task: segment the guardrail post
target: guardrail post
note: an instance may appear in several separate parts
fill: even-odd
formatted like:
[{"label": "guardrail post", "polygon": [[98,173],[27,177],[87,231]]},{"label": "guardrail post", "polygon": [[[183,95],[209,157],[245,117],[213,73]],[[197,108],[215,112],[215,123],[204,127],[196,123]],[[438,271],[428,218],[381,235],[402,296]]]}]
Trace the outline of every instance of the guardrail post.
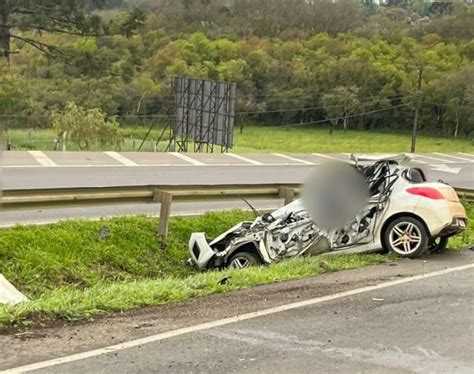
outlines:
[{"label": "guardrail post", "polygon": [[154,202],[160,202],[160,210],[159,223],[158,234],[161,238],[166,239],[168,232],[169,223],[171,211],[172,200],[173,196],[172,193],[166,191],[156,190],[154,194]]},{"label": "guardrail post", "polygon": [[295,190],[294,188],[284,187],[280,187],[279,190],[279,197],[283,199],[284,199],[284,204],[286,205],[294,201],[295,197]]}]

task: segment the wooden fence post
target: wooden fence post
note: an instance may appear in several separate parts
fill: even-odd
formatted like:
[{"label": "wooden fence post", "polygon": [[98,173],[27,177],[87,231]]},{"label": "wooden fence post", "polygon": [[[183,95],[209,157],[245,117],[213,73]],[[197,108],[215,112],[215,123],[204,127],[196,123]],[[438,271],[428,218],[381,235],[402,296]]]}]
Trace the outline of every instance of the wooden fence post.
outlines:
[{"label": "wooden fence post", "polygon": [[295,189],[287,187],[280,187],[279,192],[279,197],[284,199],[284,204],[286,205],[294,201],[295,197]]},{"label": "wooden fence post", "polygon": [[159,221],[158,234],[162,239],[166,239],[168,232],[169,223],[171,210],[172,200],[173,196],[172,193],[166,191],[156,190],[154,194],[154,202],[160,202],[160,212]]}]

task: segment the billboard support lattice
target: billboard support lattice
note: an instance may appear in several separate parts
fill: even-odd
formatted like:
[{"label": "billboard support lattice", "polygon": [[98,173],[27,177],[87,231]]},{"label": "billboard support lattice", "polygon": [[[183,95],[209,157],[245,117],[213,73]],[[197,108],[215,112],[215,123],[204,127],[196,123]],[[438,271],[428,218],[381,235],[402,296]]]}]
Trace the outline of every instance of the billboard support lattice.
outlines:
[{"label": "billboard support lattice", "polygon": [[175,77],[173,81],[174,103],[174,120],[171,129],[169,149],[172,145],[176,152],[189,152],[191,143],[194,152],[214,152],[215,145],[220,147],[221,152],[227,152],[233,143],[233,131],[235,120],[235,106],[236,84],[232,83],[220,82],[179,77]]}]

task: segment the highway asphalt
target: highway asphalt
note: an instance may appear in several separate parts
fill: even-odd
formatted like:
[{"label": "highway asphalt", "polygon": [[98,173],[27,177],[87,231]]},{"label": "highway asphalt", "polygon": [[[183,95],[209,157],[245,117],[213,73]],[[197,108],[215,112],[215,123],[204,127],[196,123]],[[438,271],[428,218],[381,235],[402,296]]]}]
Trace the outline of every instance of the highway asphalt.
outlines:
[{"label": "highway asphalt", "polygon": [[[154,217],[159,216],[160,204],[126,204],[124,205],[76,207],[32,210],[0,211],[0,227],[4,227],[13,226],[19,223],[24,224],[46,224],[68,219],[97,219],[109,217],[143,215]],[[178,202],[172,204],[171,216],[192,216],[202,214],[209,211],[223,211],[237,209],[246,210],[250,210],[249,206],[242,200],[230,200],[226,201],[192,202]],[[260,212],[272,211],[284,205],[283,200],[257,200],[249,199],[252,206]]]},{"label": "highway asphalt", "polygon": [[[226,154],[206,154],[132,153],[112,154],[81,152],[38,152],[34,153],[18,152],[4,152],[4,163],[2,181],[3,188],[7,190],[20,189],[38,189],[74,187],[125,186],[150,185],[205,185],[228,184],[283,183],[303,183],[310,173],[317,170],[317,166],[330,161],[348,162],[350,154],[297,154],[287,155],[275,153],[271,154],[238,155]],[[461,154],[439,154],[417,155],[412,164],[423,169],[431,181],[441,179],[457,187],[468,188],[474,186],[474,154],[459,153]]]},{"label": "highway asphalt", "polygon": [[[317,173],[319,165],[329,162],[349,162],[350,154],[282,154],[278,153],[245,155],[221,154],[126,153],[59,152],[3,152],[4,165],[1,176],[1,184],[4,190],[23,190],[57,188],[161,185],[205,185],[228,184],[270,184],[303,183],[311,173]],[[108,207],[95,207],[6,212],[0,212],[0,225],[49,222],[71,218],[94,218],[133,214],[156,215],[159,209],[159,205],[117,205]],[[436,153],[415,156],[411,165],[422,168],[430,181],[442,180],[456,187],[474,189],[474,154],[463,153],[447,154]],[[194,214],[209,210],[221,210],[225,208],[242,208],[247,206],[240,201],[225,203],[199,203],[173,204],[174,214]],[[255,201],[257,209],[272,209],[280,206],[279,202]]]},{"label": "highway asphalt", "polygon": [[473,307],[474,271],[466,271],[421,281],[409,286],[403,285],[385,290],[357,296],[242,322],[229,326],[215,328],[120,352],[119,357],[104,356],[41,371],[45,373],[98,373],[104,371],[118,373],[256,373],[268,374],[283,373],[355,373],[398,373],[409,372],[470,374],[474,371],[473,340],[474,312]]},{"label": "highway asphalt", "polygon": [[[40,373],[251,373],[273,374],[288,373],[474,373],[474,274],[473,253],[468,251],[428,257],[422,260],[407,260],[351,271],[329,274],[301,281],[287,282],[206,298],[193,302],[151,309],[142,316],[137,313],[94,322],[89,326],[44,329],[22,342],[6,336],[0,338],[5,348],[6,368],[33,363],[23,368]],[[119,345],[95,349],[105,339]],[[67,347],[78,355],[63,355]],[[133,335],[141,335],[139,340],[130,340]],[[124,330],[130,339],[122,339]],[[150,334],[158,328],[157,336]],[[12,357],[8,352],[19,352]]]}]

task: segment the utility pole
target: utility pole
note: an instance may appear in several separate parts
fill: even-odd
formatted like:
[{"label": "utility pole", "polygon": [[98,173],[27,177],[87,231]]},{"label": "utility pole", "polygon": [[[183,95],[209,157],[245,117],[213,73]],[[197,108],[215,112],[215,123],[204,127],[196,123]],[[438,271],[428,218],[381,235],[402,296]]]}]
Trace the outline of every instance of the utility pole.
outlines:
[{"label": "utility pole", "polygon": [[411,149],[411,153],[415,153],[416,149],[416,141],[417,133],[418,121],[419,113],[421,102],[421,90],[422,78],[424,67],[420,65],[419,69],[417,85],[416,99],[415,110],[413,126],[412,135]]}]

